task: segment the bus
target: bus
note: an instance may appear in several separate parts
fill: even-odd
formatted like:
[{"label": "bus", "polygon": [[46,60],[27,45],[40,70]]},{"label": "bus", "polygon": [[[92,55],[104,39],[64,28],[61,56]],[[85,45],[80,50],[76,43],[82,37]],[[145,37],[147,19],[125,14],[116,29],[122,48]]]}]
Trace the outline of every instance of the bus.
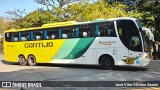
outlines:
[{"label": "bus", "polygon": [[112,69],[116,66],[146,67],[149,63],[151,59],[151,53],[142,32],[142,25],[140,21],[135,18],[127,17],[119,17],[121,18],[103,19],[99,19],[91,21],[81,22],[72,21],[47,24],[45,24],[40,27],[31,28],[17,29],[8,30],[4,32],[4,56],[6,61],[13,62],[17,62],[24,67],[25,65],[34,66],[38,63],[74,64],[95,65],[100,65],[104,69]]}]

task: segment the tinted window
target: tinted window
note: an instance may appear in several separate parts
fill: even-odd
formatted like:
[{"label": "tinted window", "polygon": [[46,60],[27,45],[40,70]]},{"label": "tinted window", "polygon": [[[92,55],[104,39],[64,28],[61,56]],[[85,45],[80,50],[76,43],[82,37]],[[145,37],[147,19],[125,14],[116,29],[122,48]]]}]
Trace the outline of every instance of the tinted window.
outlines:
[{"label": "tinted window", "polygon": [[142,28],[142,23],[138,20],[136,20],[137,23],[139,28]]},{"label": "tinted window", "polygon": [[129,49],[135,51],[142,51],[142,47],[141,40],[139,36],[139,33],[135,31],[131,32],[130,31],[128,38],[128,43],[129,41],[128,45],[129,43]]},{"label": "tinted window", "polygon": [[5,33],[5,41],[9,41],[8,42],[12,41],[12,33]]},{"label": "tinted window", "polygon": [[13,37],[13,41],[19,41],[19,33],[18,32],[14,32],[13,35],[12,39]]},{"label": "tinted window", "polygon": [[20,32],[21,34],[20,40],[23,41],[31,40],[30,39],[29,32]]},{"label": "tinted window", "polygon": [[42,30],[40,31],[33,31],[33,40],[40,40],[44,39],[43,36],[43,31]]},{"label": "tinted window", "polygon": [[138,30],[134,22],[130,20],[126,20],[126,29],[130,32],[134,31],[138,31]]},{"label": "tinted window", "polygon": [[111,22],[99,23],[98,25],[99,27],[98,36],[103,36],[116,37],[115,29],[114,26],[114,22],[113,21]]},{"label": "tinted window", "polygon": [[117,23],[117,28],[119,36],[123,44],[129,49],[135,51],[142,51],[142,46],[140,36],[138,29],[133,21],[129,20],[118,20]]},{"label": "tinted window", "polygon": [[96,26],[87,24],[86,25],[82,25],[81,24],[80,29],[79,33],[80,31],[79,36],[80,37],[85,37],[83,38],[88,37],[92,37],[96,36],[95,31],[95,27]]},{"label": "tinted window", "polygon": [[117,28],[119,36],[123,44],[127,47],[128,47],[127,44],[127,35],[126,22],[125,20],[120,20],[118,21],[117,22]]},{"label": "tinted window", "polygon": [[75,36],[75,27],[65,27],[61,28],[62,32],[61,31],[62,36],[61,34],[62,38],[74,38]]},{"label": "tinted window", "polygon": [[47,30],[47,39],[57,39],[58,37],[58,30],[56,29],[49,29],[51,30]]}]

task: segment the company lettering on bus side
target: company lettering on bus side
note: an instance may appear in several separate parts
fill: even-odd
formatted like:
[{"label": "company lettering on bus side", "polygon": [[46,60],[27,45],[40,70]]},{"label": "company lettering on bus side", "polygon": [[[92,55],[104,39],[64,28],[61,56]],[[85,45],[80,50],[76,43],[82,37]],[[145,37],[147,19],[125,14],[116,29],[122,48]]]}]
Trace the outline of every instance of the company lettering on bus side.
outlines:
[{"label": "company lettering on bus side", "polygon": [[53,42],[49,42],[43,43],[44,42],[40,42],[38,43],[25,43],[24,46],[26,48],[34,48],[47,47],[53,47]]}]

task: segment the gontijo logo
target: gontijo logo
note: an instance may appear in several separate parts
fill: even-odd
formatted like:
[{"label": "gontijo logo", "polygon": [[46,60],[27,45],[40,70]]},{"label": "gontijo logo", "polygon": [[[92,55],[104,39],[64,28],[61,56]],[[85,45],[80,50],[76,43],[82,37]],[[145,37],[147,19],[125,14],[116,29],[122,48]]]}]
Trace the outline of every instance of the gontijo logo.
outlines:
[{"label": "gontijo logo", "polygon": [[53,47],[53,42],[49,42],[43,43],[44,42],[40,42],[38,43],[25,43],[24,46],[26,48],[34,48],[47,47]]}]

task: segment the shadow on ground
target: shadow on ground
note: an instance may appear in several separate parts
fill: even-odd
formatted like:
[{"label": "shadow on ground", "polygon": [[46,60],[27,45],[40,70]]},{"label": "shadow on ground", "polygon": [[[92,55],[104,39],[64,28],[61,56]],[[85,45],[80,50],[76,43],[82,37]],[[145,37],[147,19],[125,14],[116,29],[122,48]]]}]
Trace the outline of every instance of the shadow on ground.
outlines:
[{"label": "shadow on ground", "polygon": [[9,62],[4,60],[1,60],[1,63],[8,65],[18,65],[18,63]]},{"label": "shadow on ground", "polygon": [[[44,63],[42,64],[38,64],[35,66],[48,67],[57,67],[70,68],[74,68],[79,69],[77,68],[82,69],[98,69],[102,70],[102,68],[98,65],[86,65],[72,64],[54,64],[48,63]],[[132,67],[128,67],[124,66],[126,67],[122,66],[124,67],[116,66],[115,67],[113,70],[120,71],[145,71],[149,70],[146,68]],[[20,65],[17,63],[9,62],[4,60],[1,60],[2,63],[8,65]]]}]

